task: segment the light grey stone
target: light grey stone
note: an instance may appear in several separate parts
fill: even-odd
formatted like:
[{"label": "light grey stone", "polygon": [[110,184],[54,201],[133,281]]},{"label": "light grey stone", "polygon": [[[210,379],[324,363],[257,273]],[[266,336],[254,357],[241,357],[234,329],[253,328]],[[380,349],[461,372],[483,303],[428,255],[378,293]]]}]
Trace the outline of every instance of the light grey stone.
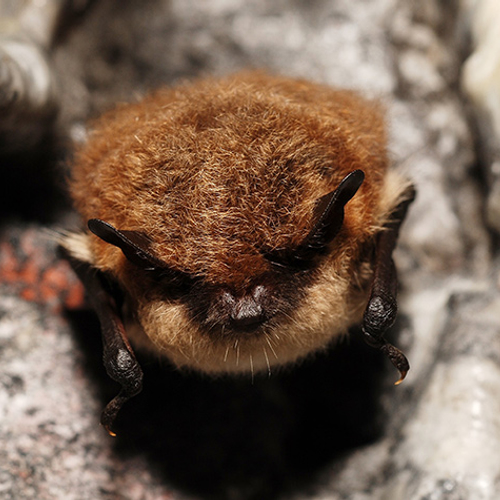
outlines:
[{"label": "light grey stone", "polygon": [[484,164],[489,183],[488,196],[488,202],[486,206],[486,216],[489,225],[500,233],[500,170],[499,166],[500,158],[500,33],[498,27],[500,23],[500,5],[493,0],[461,0],[460,5],[465,29],[469,29],[472,40],[473,49],[463,65],[461,82],[464,89],[472,102],[479,132],[482,152],[479,160]]},{"label": "light grey stone", "polygon": [[[160,0],[113,2],[94,2],[64,29],[62,38],[51,54],[60,88],[57,132],[85,141],[85,120],[119,101],[130,100],[156,86],[205,73],[222,74],[250,66],[352,88],[381,100],[387,109],[392,163],[413,178],[419,194],[403,227],[396,256],[401,284],[396,344],[406,351],[412,366],[406,382],[394,389],[395,373],[386,367],[382,381],[367,392],[379,402],[379,411],[360,421],[359,437],[340,453],[326,452],[321,445],[331,448],[367,408],[358,392],[334,396],[334,392],[350,385],[341,374],[329,380],[324,358],[319,357],[317,378],[311,377],[309,365],[298,368],[299,377],[289,374],[250,385],[185,381],[165,368],[165,380],[154,398],[173,405],[162,407],[150,401],[146,411],[115,444],[97,424],[107,383],[105,376],[92,376],[98,364],[82,346],[74,327],[57,315],[16,298],[7,288],[0,302],[1,413],[0,494],[8,498],[142,498],[275,498],[279,490],[286,499],[374,500],[496,499],[500,490],[499,440],[500,270],[498,255],[485,215],[497,203],[495,195],[485,200],[484,191],[497,192],[495,167],[488,178],[480,174],[482,147],[459,86],[462,60],[467,49],[466,25],[456,5],[436,0],[330,1],[215,0],[210,2]],[[311,474],[300,471],[290,457],[290,439],[318,445],[314,453],[304,443],[304,456],[322,455]],[[190,493],[189,484],[204,479],[205,492]],[[367,423],[379,428],[378,433],[364,428]],[[141,413],[130,408],[129,420]],[[206,484],[218,486],[211,493]],[[324,415],[333,420],[330,429]]]}]

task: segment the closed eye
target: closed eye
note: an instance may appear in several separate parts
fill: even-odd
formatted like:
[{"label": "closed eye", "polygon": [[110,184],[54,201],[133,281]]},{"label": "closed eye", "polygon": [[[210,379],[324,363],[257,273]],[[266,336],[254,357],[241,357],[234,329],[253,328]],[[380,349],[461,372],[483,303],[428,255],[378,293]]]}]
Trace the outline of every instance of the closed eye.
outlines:
[{"label": "closed eye", "polygon": [[300,255],[292,250],[278,250],[270,252],[265,252],[261,255],[270,263],[272,267],[278,271],[295,273],[300,272],[306,272],[314,267],[315,263],[314,259],[302,259]]},{"label": "closed eye", "polygon": [[151,279],[169,295],[185,295],[189,293],[197,280],[196,278],[185,272],[169,268],[159,267],[155,268],[144,269],[147,276]]}]

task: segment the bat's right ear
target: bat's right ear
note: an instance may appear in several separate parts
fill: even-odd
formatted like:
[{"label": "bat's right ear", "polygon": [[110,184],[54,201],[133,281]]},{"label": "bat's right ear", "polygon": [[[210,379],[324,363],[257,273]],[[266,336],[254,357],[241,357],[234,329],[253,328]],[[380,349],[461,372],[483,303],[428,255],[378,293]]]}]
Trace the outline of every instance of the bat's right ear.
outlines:
[{"label": "bat's right ear", "polygon": [[99,219],[90,219],[88,222],[88,227],[91,232],[106,242],[121,249],[126,258],[131,262],[139,267],[147,270],[151,270],[163,267],[163,263],[148,250],[148,237],[143,233],[139,231],[123,230],[118,230],[109,223]]}]

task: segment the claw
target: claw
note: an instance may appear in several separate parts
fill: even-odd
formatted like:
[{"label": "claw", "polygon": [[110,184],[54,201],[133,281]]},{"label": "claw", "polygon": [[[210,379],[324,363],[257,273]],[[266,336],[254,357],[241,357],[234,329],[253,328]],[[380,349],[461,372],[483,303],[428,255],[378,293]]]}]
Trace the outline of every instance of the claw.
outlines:
[{"label": "claw", "polygon": [[400,377],[396,383],[395,381],[395,385],[401,384],[405,378],[410,368],[408,360],[402,351],[397,348],[389,343],[387,342],[380,346],[380,350],[389,358],[391,362],[394,366],[400,373]]},{"label": "claw", "polygon": [[106,430],[111,437],[116,437],[117,434],[113,431],[112,431],[110,427],[106,425],[104,425],[105,430]]},{"label": "claw", "polygon": [[111,437],[116,437],[116,433],[112,429],[113,425],[118,414],[124,403],[130,398],[124,397],[119,394],[119,395],[109,402],[102,412],[101,417],[100,423],[106,430]]},{"label": "claw", "polygon": [[396,386],[402,383],[405,378],[407,374],[407,373],[405,370],[404,372],[400,372],[400,378],[393,384]]}]

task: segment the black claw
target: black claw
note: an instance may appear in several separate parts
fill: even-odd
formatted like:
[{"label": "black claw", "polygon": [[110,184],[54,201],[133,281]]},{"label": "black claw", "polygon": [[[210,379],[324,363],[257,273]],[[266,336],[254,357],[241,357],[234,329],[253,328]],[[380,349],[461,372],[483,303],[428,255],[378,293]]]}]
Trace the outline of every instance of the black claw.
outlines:
[{"label": "black claw", "polygon": [[390,343],[386,343],[379,348],[390,360],[394,367],[398,370],[400,374],[400,378],[395,383],[395,385],[399,385],[405,378],[410,368],[409,362],[403,352],[391,344]]}]

